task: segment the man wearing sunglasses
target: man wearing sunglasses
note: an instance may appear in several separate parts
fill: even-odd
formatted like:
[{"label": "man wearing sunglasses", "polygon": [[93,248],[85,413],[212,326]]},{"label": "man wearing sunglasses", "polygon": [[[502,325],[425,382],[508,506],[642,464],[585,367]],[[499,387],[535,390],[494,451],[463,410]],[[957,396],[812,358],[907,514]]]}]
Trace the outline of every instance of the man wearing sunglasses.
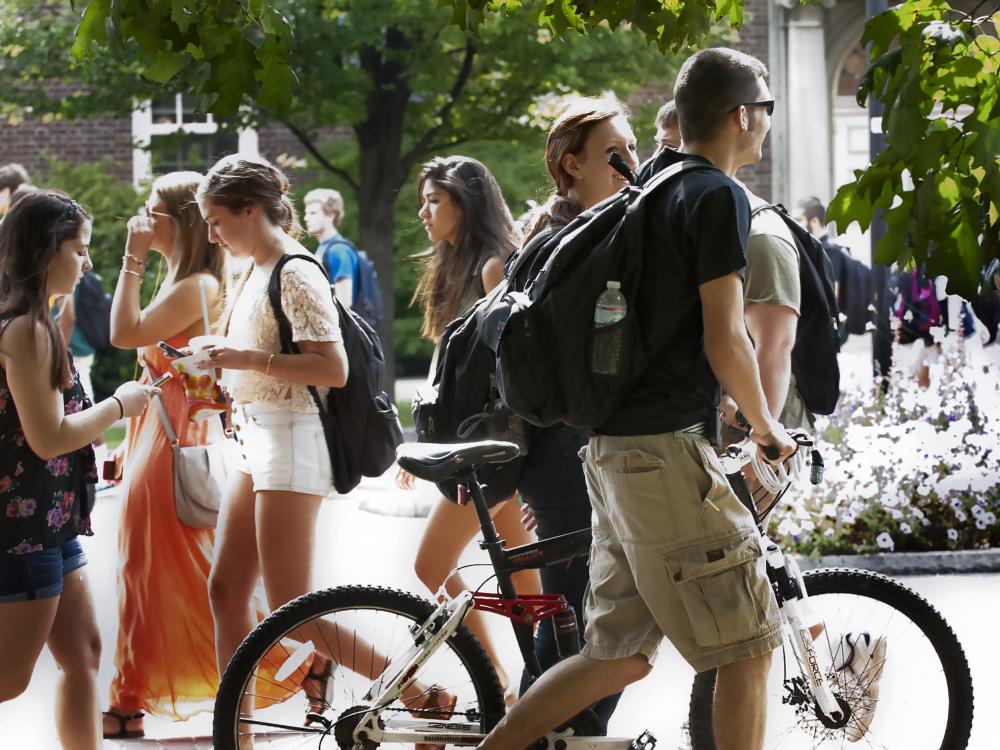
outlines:
[{"label": "man wearing sunglasses", "polygon": [[[743,287],[746,325],[754,344],[761,381],[770,413],[787,428],[812,430],[813,419],[797,389],[791,366],[791,358],[801,306],[800,259],[795,238],[779,215],[774,210],[764,209],[770,202],[755,194],[744,184],[737,179],[749,199],[752,218],[747,246],[745,278]],[[755,100],[734,105],[730,111],[745,113],[749,134],[753,134],[756,148],[760,148],[769,131],[775,103],[764,85]],[[724,420],[731,426],[736,427],[736,404],[727,394],[720,405]]]}]

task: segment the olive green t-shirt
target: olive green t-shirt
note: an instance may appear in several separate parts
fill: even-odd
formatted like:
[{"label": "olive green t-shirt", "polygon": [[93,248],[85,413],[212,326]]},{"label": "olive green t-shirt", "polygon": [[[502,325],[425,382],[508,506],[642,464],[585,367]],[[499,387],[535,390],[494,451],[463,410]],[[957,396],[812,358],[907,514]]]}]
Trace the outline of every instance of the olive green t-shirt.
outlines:
[{"label": "olive green t-shirt", "polygon": [[[763,211],[753,216],[747,248],[747,264],[744,288],[744,302],[746,306],[757,304],[769,304],[789,307],[799,314],[801,306],[801,287],[799,269],[799,256],[795,240],[785,223],[774,211]],[[788,429],[800,428],[811,430],[813,425],[812,415],[808,412],[795,385],[795,380],[793,375],[789,384],[789,390],[779,421]],[[752,211],[768,203],[748,190],[747,194]]]},{"label": "olive green t-shirt", "polygon": [[[776,212],[768,210],[758,213],[752,220],[747,249],[747,264],[744,288],[744,300],[746,307],[755,304],[769,304],[791,307],[798,315],[800,311],[801,293],[798,252],[794,238],[786,225]],[[752,211],[768,203],[747,191]]]}]

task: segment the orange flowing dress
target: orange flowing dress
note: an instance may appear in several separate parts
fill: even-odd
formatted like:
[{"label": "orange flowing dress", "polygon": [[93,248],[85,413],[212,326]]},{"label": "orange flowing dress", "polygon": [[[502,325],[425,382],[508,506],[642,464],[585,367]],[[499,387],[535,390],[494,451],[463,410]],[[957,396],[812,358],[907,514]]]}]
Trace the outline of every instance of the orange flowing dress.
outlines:
[{"label": "orange flowing dress", "polygon": [[[213,710],[219,683],[208,583],[215,529],[194,529],[181,524],[176,515],[173,487],[173,454],[155,406],[151,406],[127,424],[125,461],[120,491],[123,498],[119,535],[119,625],[109,705],[127,714],[142,711],[167,719],[184,720],[198,713]],[[161,398],[181,446],[198,445],[219,437],[222,428],[215,413],[198,422],[190,421],[187,395],[177,376],[161,385]],[[298,691],[311,666],[312,657],[281,683],[273,679],[288,651],[277,645],[274,658],[266,658],[260,673],[268,677],[257,689],[259,706],[288,699]],[[170,362],[157,346],[140,348],[138,358],[144,369],[141,381],[149,383],[170,369]],[[268,614],[260,590],[253,601],[258,622]],[[187,336],[177,334],[166,341],[179,350],[189,345]]]},{"label": "orange flowing dress", "polygon": [[[214,640],[214,629],[208,594],[208,576],[211,565],[215,529],[193,529],[180,524],[175,511],[172,451],[156,409],[152,406],[128,423],[124,466],[120,492],[123,499],[119,535],[119,627],[115,658],[115,673],[111,686],[111,705],[127,713],[141,710],[166,718],[182,720],[213,707],[219,681]],[[203,444],[210,435],[217,438],[221,429],[216,415],[199,422],[191,422],[184,388],[176,377],[161,385],[163,403],[181,446]],[[170,369],[169,361],[157,346],[140,348],[139,361],[145,368],[142,382],[149,382]],[[188,346],[187,336],[177,334],[166,342],[178,349]]]}]

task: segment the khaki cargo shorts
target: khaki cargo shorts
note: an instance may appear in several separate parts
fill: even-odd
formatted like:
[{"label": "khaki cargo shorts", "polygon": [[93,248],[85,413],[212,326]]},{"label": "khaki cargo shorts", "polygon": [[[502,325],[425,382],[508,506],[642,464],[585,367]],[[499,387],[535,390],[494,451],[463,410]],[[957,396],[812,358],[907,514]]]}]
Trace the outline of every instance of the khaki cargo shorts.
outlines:
[{"label": "khaki cargo shorts", "polygon": [[696,671],[701,671],[773,651],[781,642],[780,623],[776,602],[766,577],[759,533],[748,510],[736,498],[708,441],[701,435],[678,432],[644,436],[594,436],[581,452],[593,509],[593,541],[590,560],[590,586],[586,599],[586,655],[598,659],[615,659],[643,653],[651,662],[664,635]]}]

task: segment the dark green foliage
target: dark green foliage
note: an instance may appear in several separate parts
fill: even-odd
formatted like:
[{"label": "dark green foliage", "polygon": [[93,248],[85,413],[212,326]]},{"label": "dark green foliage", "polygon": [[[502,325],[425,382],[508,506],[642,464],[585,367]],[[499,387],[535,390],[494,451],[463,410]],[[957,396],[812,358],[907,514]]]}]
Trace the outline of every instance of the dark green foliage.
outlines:
[{"label": "dark green foliage", "polygon": [[[35,177],[40,187],[61,189],[85,206],[94,218],[91,246],[91,258],[106,290],[112,294],[117,282],[127,235],[126,222],[144,202],[145,196],[136,192],[129,182],[117,179],[115,165],[108,160],[91,164],[70,164],[49,158],[44,174]],[[136,355],[134,351],[115,350],[113,354],[100,354],[96,357],[92,377],[96,397],[100,399],[110,395],[121,382],[133,378],[136,373]],[[147,268],[142,297],[144,305],[151,298],[157,271],[162,261],[153,260]],[[151,259],[159,259],[159,255],[151,254]]]},{"label": "dark green foliage", "polygon": [[899,5],[869,21],[862,40],[870,46],[873,63],[858,92],[859,105],[877,99],[885,108],[882,124],[886,147],[866,170],[856,172],[857,181],[842,186],[828,208],[828,218],[845,227],[854,220],[866,229],[880,210],[888,230],[876,249],[876,261],[925,264],[929,276],[948,275],[950,292],[973,297],[981,268],[991,257],[1000,257],[1000,164],[1000,43],[995,35],[1000,16],[1000,2],[979,2],[975,16],[957,11],[942,0],[918,0]]}]

